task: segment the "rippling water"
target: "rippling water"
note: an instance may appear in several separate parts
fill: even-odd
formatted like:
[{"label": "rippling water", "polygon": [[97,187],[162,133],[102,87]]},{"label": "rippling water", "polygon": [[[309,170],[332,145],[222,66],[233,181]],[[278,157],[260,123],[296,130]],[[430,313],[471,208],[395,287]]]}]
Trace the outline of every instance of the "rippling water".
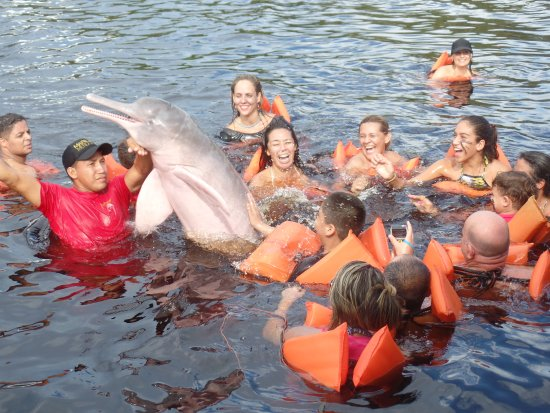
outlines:
[{"label": "rippling water", "polygon": [[[243,1],[7,1],[0,4],[0,113],[17,112],[29,117],[34,139],[34,155],[60,166],[60,151],[76,137],[87,136],[116,143],[124,133],[79,111],[88,92],[128,101],[147,95],[163,98],[187,110],[211,136],[230,120],[229,86],[235,75],[250,71],[260,76],[267,96],[282,95],[301,137],[301,156],[325,162],[338,139],[356,138],[357,124],[366,113],[386,115],[392,125],[396,150],[409,155],[421,155],[426,163],[436,160],[448,146],[456,120],[466,114],[481,114],[498,126],[501,144],[512,160],[524,149],[550,152],[550,99],[548,57],[550,5],[545,1],[374,1],[367,2]],[[20,231],[37,214],[19,206],[19,198],[3,200],[8,207],[0,222],[0,309],[0,411],[161,411],[183,405],[192,410],[259,411],[354,411],[364,407],[389,407],[401,411],[544,411],[550,403],[550,357],[548,305],[531,303],[523,291],[489,300],[467,300],[468,315],[453,331],[425,331],[401,344],[410,351],[442,346],[425,361],[407,366],[401,383],[381,392],[336,395],[303,381],[284,366],[277,351],[260,337],[267,312],[275,307],[282,285],[261,286],[239,279],[228,260],[195,250],[183,240],[176,220],[169,221],[154,239],[140,240],[124,259],[97,266],[81,265],[83,258],[38,254],[27,246]],[[426,85],[425,74],[433,61],[460,35],[473,41],[475,70],[480,72],[467,105],[452,99],[449,90]],[[412,219],[422,246],[432,235],[444,241],[457,239],[460,224],[441,222],[437,229],[412,213],[402,194],[389,198],[383,191],[366,198],[372,216],[379,214],[399,220]],[[170,279],[185,274],[180,292],[164,305],[143,293],[154,276]],[[297,308],[290,322],[301,323],[303,312]],[[53,180],[67,183],[62,173]],[[102,255],[93,262],[110,261]]]}]

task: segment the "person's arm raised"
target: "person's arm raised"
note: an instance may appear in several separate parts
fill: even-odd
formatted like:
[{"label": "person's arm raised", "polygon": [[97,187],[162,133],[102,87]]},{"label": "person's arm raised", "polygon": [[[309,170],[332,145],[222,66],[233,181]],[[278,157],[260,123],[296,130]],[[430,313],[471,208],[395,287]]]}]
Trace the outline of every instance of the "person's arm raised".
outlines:
[{"label": "person's arm raised", "polygon": [[135,152],[137,156],[132,166],[125,175],[125,183],[131,193],[135,192],[141,188],[141,186],[153,168],[151,154],[147,152],[144,148],[137,144],[133,138],[128,138],[127,143],[130,152]]},{"label": "person's arm raised", "polygon": [[375,167],[378,174],[386,180],[386,184],[395,189],[416,184],[420,184],[427,181],[433,180],[440,177],[448,177],[449,159],[442,159],[437,161],[428,167],[422,172],[409,180],[408,181],[398,176],[392,163],[387,158],[380,154],[376,154],[373,158],[372,162]]},{"label": "person's arm raised", "polygon": [[31,175],[19,172],[12,168],[2,159],[0,159],[0,181],[4,182],[9,188],[19,193],[35,207],[39,207],[41,203],[40,193],[41,189],[40,184],[37,178]]}]

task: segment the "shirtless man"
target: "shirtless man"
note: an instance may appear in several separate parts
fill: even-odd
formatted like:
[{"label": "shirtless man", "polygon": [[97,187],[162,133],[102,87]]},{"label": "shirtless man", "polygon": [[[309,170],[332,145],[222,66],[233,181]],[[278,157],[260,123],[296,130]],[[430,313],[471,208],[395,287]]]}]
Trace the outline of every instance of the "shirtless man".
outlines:
[{"label": "shirtless man", "polygon": [[17,171],[23,173],[33,176],[37,175],[36,170],[31,166],[27,164],[27,157],[32,151],[32,139],[31,132],[26,120],[23,116],[13,113],[8,113],[0,117],[0,150],[2,159],[12,168]]}]

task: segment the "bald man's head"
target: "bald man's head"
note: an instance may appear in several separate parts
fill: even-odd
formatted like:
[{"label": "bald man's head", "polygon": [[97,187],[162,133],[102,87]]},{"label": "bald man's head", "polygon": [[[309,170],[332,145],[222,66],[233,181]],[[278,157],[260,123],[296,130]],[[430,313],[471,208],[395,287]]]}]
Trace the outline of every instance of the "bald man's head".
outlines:
[{"label": "bald man's head", "polygon": [[464,224],[462,236],[462,250],[467,264],[470,264],[487,269],[499,268],[503,267],[508,253],[509,243],[509,232],[508,225],[504,219],[496,213],[489,211],[478,211],[469,216]]}]

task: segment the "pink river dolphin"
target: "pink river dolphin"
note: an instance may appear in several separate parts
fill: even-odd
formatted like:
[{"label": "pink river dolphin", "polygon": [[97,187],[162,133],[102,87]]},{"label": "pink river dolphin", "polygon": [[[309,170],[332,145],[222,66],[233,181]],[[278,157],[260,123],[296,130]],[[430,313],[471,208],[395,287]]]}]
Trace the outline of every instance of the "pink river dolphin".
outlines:
[{"label": "pink river dolphin", "polygon": [[183,226],[186,237],[202,244],[218,241],[226,241],[236,238],[252,241],[256,241],[256,234],[249,221],[246,206],[248,189],[221,149],[207,136],[198,127],[185,111],[163,100],[147,97],[139,99],[133,103],[122,103],[89,93],[86,98],[90,101],[118,112],[119,114],[112,113],[82,105],[82,111],[114,122],[123,128],[143,147],[152,154],[154,168],[141,188],[136,206],[135,226],[139,233],[150,233],[172,213],[176,213]]}]

